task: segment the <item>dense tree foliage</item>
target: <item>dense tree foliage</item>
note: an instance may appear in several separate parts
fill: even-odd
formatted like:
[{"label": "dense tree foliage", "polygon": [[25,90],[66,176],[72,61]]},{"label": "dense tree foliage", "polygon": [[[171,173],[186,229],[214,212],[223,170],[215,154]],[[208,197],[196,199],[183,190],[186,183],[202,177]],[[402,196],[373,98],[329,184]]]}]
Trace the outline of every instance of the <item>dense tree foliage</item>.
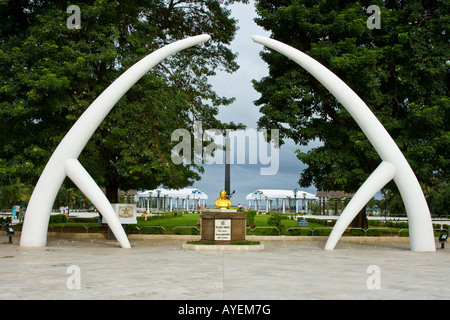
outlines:
[{"label": "dense tree foliage", "polygon": [[[450,105],[448,86],[450,78],[450,49],[449,45],[450,23],[450,3],[446,1],[411,0],[397,1],[366,0],[356,1],[338,0],[260,0],[257,4],[258,17],[255,22],[271,32],[273,38],[286,43],[310,55],[332,71],[351,87],[368,105],[395,140],[416,173],[430,204],[436,203],[430,198],[449,193]],[[309,167],[302,172],[299,182],[301,186],[315,185],[318,189],[356,191],[368,176],[380,164],[380,158],[354,121],[340,104],[321,84],[295,63],[275,52],[267,50],[261,53],[270,68],[270,75],[253,83],[261,98],[255,102],[263,115],[259,121],[259,127],[280,128],[280,134],[285,138],[292,138],[298,145],[305,145],[312,140],[321,141],[322,145],[307,152],[298,151],[298,158]],[[366,22],[372,12],[365,12],[370,5],[377,5],[380,9],[380,28],[369,29]],[[388,187],[396,194],[395,187],[392,182]]]},{"label": "dense tree foliage", "polygon": [[[231,3],[247,1],[221,0],[196,1],[138,0],[118,1],[104,0],[74,1],[24,0],[0,0],[0,134],[2,138],[0,145],[0,182],[6,186],[18,180],[32,186],[37,180],[52,152],[76,120],[101,92],[128,68],[146,55],[171,42],[202,33],[210,34],[212,38],[209,42],[181,52],[166,60],[141,79],[117,104],[96,132],[80,157],[80,161],[99,184],[106,187],[109,200],[116,201],[118,187],[124,190],[156,187],[161,184],[167,187],[177,188],[189,185],[200,178],[202,167],[194,164],[174,165],[169,155],[173,145],[170,138],[172,131],[178,128],[192,128],[192,120],[201,120],[204,127],[224,128],[216,118],[219,106],[230,104],[233,99],[217,96],[207,79],[219,70],[234,72],[238,67],[235,61],[235,55],[228,47],[238,27],[226,6]],[[70,29],[66,23],[71,14],[66,12],[70,4],[80,7],[81,29]]]}]

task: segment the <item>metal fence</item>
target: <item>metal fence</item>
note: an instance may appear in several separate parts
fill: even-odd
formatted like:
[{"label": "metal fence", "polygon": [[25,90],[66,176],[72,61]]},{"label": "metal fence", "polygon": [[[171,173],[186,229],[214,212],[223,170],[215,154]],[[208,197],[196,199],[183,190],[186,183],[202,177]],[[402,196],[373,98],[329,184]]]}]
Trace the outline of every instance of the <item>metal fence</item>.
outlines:
[{"label": "metal fence", "polygon": [[[289,235],[289,231],[292,230],[308,230],[311,232],[310,236],[314,236],[314,232],[318,230],[330,230],[330,233],[333,228],[334,227],[317,227],[312,229],[307,227],[291,227],[286,229],[285,235]],[[391,237],[392,235],[392,229],[387,227],[370,227],[366,229],[362,228],[355,228],[351,227],[346,229],[346,231],[357,230],[361,231],[365,235],[363,236],[367,236],[367,232],[371,231],[372,230],[385,230],[389,232]]]},{"label": "metal fence", "polygon": [[[248,235],[254,235],[256,230],[275,230],[278,235],[282,235],[288,236],[292,235],[292,231],[297,230],[307,230],[310,236],[315,236],[316,231],[327,230],[331,231],[334,227],[318,227],[314,228],[304,227],[290,227],[282,232],[279,228],[271,226],[258,226],[251,228],[252,227],[247,227],[251,234]],[[147,233],[143,230],[152,228],[161,230],[162,231],[157,233],[161,233],[166,234],[171,233],[173,234],[175,230],[179,230],[188,229],[195,230],[195,233],[200,234],[202,228],[194,226],[175,226],[171,228],[167,228],[163,226],[156,226],[134,226],[139,234]],[[363,236],[368,236],[368,232],[375,230],[383,231],[387,231],[391,237],[395,235],[391,227],[370,227],[366,229],[362,228],[354,228],[350,227],[345,230],[348,231],[360,231],[365,235]],[[59,229],[60,232],[63,232],[65,225],[57,226],[50,224],[49,227],[52,232],[57,231],[54,229]],[[405,233],[409,233],[409,228],[402,228],[396,232],[396,236],[400,236]],[[89,233],[89,229],[93,228],[94,229],[99,227],[101,225],[83,225],[86,233]],[[449,229],[436,228],[432,231],[445,233],[449,233]],[[148,232],[149,235],[153,232]]]}]

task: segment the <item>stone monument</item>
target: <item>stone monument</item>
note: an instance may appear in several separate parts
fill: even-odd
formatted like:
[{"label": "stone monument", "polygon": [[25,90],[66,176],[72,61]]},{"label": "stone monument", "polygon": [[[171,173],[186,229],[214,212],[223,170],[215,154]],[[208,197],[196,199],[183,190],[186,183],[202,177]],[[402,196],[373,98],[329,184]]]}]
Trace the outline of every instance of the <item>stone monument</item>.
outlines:
[{"label": "stone monument", "polygon": [[222,190],[219,198],[215,200],[214,205],[219,209],[213,209],[207,212],[204,212],[201,216],[201,241],[213,241],[217,244],[231,244],[232,241],[245,241],[246,227],[246,216],[245,214],[234,209],[228,209],[232,204],[230,200],[226,197],[226,191]]}]

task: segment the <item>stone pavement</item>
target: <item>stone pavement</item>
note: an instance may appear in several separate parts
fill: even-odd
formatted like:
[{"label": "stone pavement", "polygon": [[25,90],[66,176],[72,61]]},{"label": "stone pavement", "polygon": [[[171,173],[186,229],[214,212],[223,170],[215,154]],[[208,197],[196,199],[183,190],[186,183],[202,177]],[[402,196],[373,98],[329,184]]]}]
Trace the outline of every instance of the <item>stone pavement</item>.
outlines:
[{"label": "stone pavement", "polygon": [[[18,246],[19,237],[15,236],[13,244],[8,244],[6,236],[0,235],[0,299],[158,299],[251,300],[353,299],[450,299],[449,277],[450,273],[450,248],[438,249],[433,253],[410,252],[408,242],[363,243],[340,241],[334,251],[324,251],[325,240],[311,238],[307,241],[263,241],[266,250],[254,252],[224,252],[186,251],[181,248],[185,240],[132,240],[132,249],[121,249],[115,241],[103,239],[71,239],[49,238],[48,247],[28,248]],[[80,288],[76,289],[74,279],[79,279]]]}]

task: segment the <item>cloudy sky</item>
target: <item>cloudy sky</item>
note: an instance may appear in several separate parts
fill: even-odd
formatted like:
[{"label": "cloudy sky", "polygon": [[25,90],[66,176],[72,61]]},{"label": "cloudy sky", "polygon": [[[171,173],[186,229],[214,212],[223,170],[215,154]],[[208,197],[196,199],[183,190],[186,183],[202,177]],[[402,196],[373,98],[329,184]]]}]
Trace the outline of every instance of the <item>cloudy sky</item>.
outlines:
[{"label": "cloudy sky", "polygon": [[[231,105],[221,108],[219,118],[224,122],[234,121],[236,123],[240,122],[246,125],[248,129],[253,130],[257,129],[257,122],[260,116],[259,109],[252,103],[259,98],[259,93],[253,90],[251,79],[259,80],[268,74],[267,66],[259,56],[259,52],[264,48],[260,45],[255,43],[250,39],[252,35],[270,36],[268,32],[257,26],[253,20],[256,16],[253,0],[248,5],[238,4],[231,6],[233,17],[239,21],[239,29],[234,40],[231,45],[232,50],[238,53],[237,61],[240,66],[239,70],[233,74],[221,73],[211,79],[214,89],[220,96],[235,97],[236,101]],[[262,165],[258,159],[258,164],[250,164],[248,159],[245,164],[231,164],[231,190],[235,190],[235,194],[231,199],[234,205],[246,203],[245,196],[258,188],[265,189],[300,189],[312,193],[316,192],[315,187],[305,188],[299,188],[298,183],[300,172],[306,167],[296,157],[294,152],[297,148],[292,141],[287,141],[279,150],[279,168],[277,173],[273,175],[260,175],[260,167],[266,167],[270,165]],[[212,205],[214,200],[218,197],[220,190],[224,189],[225,169],[224,164],[205,165],[205,170],[201,180],[195,183],[193,187],[198,188],[207,194],[209,198],[207,204]]]}]

